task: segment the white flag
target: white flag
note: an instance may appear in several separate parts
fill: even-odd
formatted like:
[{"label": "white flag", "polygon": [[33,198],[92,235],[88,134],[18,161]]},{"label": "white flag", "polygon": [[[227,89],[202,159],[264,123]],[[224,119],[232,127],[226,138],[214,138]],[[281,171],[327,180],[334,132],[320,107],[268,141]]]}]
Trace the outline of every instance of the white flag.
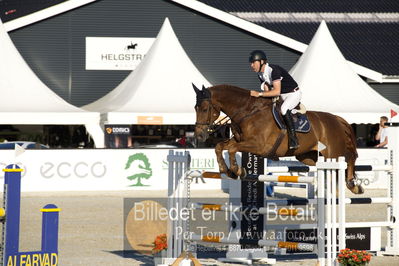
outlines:
[{"label": "white flag", "polygon": [[15,157],[17,157],[25,152],[25,149],[19,145],[17,144],[15,144],[15,150],[14,148],[15,153]]}]

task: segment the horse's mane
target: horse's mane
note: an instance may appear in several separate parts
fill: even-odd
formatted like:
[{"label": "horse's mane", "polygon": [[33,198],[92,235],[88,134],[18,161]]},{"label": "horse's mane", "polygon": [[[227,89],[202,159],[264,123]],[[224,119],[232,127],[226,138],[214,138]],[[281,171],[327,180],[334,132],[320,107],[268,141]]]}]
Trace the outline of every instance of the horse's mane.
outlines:
[{"label": "horse's mane", "polygon": [[222,92],[226,91],[227,93],[234,94],[236,98],[237,96],[242,97],[250,97],[249,90],[241,88],[236,86],[226,84],[222,84],[220,85],[216,85],[212,87],[208,88],[208,89],[212,91],[224,93]]},{"label": "horse's mane", "polygon": [[267,101],[271,101],[271,98],[265,97],[260,98],[252,97],[250,95],[250,90],[231,85],[225,84],[220,84],[222,85],[217,85],[208,88],[211,92],[211,93],[217,97],[222,98],[219,100],[235,102],[237,104],[241,105],[245,105],[249,102],[247,101],[252,101],[254,105],[255,104],[259,102],[264,104],[266,100]]}]

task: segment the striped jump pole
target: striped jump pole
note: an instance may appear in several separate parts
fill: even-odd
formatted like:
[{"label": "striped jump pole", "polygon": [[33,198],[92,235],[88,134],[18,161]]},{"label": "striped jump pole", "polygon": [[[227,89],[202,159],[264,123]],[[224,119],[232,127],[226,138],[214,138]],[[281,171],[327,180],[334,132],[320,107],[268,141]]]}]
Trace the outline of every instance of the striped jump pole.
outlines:
[{"label": "striped jump pole", "polygon": [[233,212],[239,212],[241,211],[241,207],[237,205],[228,204],[230,205],[222,204],[216,204],[202,203],[198,203],[194,202],[190,204],[190,206],[192,209],[205,210],[222,211]]},{"label": "striped jump pole", "polygon": [[58,233],[59,213],[60,209],[55,204],[48,204],[41,210],[42,214],[42,238],[41,251],[19,252],[20,217],[21,183],[21,173],[23,170],[16,165],[8,165],[3,171],[5,172],[4,195],[4,207],[5,217],[3,221],[2,252],[2,265],[12,266],[23,265],[39,265],[39,262],[44,262],[40,265],[45,265],[58,266]]},{"label": "striped jump pole", "polygon": [[317,214],[316,213],[311,211],[312,210],[305,210],[301,208],[286,208],[288,207],[276,209],[275,210],[268,207],[263,207],[258,210],[259,214],[275,215],[284,216],[296,216],[309,217],[313,217]]},{"label": "striped jump pole", "polygon": [[[270,182],[282,182],[303,183],[313,183],[315,179],[314,177],[308,176],[292,176],[278,175],[279,176],[272,175],[260,175],[246,174],[248,175],[244,177],[239,180],[249,181]],[[222,174],[218,172],[203,172],[202,175],[203,178],[225,179],[232,179],[223,174]]]},{"label": "striped jump pole", "polygon": [[[267,224],[266,227],[268,230],[295,229],[313,229],[318,227],[318,224],[314,223],[310,223],[308,224]],[[394,222],[392,221],[389,222],[385,221],[377,221],[375,222],[346,222],[346,227],[351,228],[375,227],[390,227],[394,226]],[[337,221],[336,226],[339,226],[339,223]]]},{"label": "striped jump pole", "polygon": [[[353,205],[358,204],[390,204],[392,203],[392,199],[387,197],[378,197],[374,198],[367,197],[363,198],[345,198],[344,201],[345,204]],[[305,198],[301,199],[293,199],[271,200],[267,200],[268,203],[276,204],[278,206],[289,206],[291,205],[295,206],[311,204],[317,204],[317,199],[308,199]],[[338,204],[340,199],[336,199],[336,204]],[[325,199],[325,203],[327,202]]]},{"label": "striped jump pole", "polygon": [[355,170],[356,172],[373,171],[391,171],[393,170],[392,165],[355,165]]},{"label": "striped jump pole", "polygon": [[260,176],[254,175],[246,175],[245,180],[253,181],[268,182],[282,182],[301,183],[313,183],[315,179],[314,177],[308,176],[288,176],[280,175],[282,176],[266,175],[258,175]]},{"label": "striped jump pole", "polygon": [[[265,169],[265,172],[272,173],[278,173],[299,172],[304,172],[302,173],[309,172],[316,172],[318,167],[314,166],[270,166]],[[392,171],[392,166],[390,165],[355,165],[355,171]]]},{"label": "striped jump pole", "polygon": [[254,213],[270,215],[293,216],[305,216],[303,217],[315,216],[315,213],[309,210],[304,210],[301,208],[287,208],[271,209],[268,207],[263,207],[259,208],[247,206],[245,207],[241,207],[237,205],[212,204],[203,203],[191,203],[191,209],[208,210],[218,211],[233,212],[239,212],[244,213],[249,212],[253,214]]},{"label": "striped jump pole", "polygon": [[307,189],[307,184],[301,183],[295,183],[277,182],[263,182],[268,186],[278,187],[293,188],[300,188]]},{"label": "striped jump pole", "polygon": [[317,170],[318,169],[314,166],[269,166],[265,169],[265,173],[284,173],[295,172],[295,173],[316,172]]},{"label": "striped jump pole", "polygon": [[317,245],[313,244],[306,243],[290,242],[278,241],[259,239],[242,239],[226,238],[222,238],[218,236],[212,236],[190,235],[190,239],[194,241],[198,241],[211,243],[228,244],[251,245],[256,245],[260,247],[269,246],[274,246],[277,248],[283,248],[291,250],[304,251],[308,251],[312,252],[317,249]]}]

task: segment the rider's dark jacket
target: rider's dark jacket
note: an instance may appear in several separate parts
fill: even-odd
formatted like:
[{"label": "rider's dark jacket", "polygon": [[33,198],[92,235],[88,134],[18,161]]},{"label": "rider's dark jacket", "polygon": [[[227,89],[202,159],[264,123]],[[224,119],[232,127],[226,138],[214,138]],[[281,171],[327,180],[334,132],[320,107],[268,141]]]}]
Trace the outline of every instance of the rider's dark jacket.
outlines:
[{"label": "rider's dark jacket", "polygon": [[271,64],[266,64],[264,72],[258,72],[258,76],[261,82],[264,82],[271,88],[274,80],[281,80],[281,92],[282,94],[287,93],[294,91],[294,89],[298,87],[297,83],[289,73],[283,68],[277,65]]}]

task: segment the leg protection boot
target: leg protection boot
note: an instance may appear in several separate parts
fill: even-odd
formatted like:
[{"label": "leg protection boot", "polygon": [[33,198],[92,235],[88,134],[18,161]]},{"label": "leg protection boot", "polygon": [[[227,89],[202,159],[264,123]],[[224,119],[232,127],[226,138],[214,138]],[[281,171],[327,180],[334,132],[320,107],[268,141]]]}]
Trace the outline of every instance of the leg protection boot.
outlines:
[{"label": "leg protection boot", "polygon": [[285,123],[287,127],[289,144],[289,149],[297,149],[299,146],[298,140],[296,135],[293,120],[292,115],[290,110],[287,110],[287,113],[283,116]]}]

